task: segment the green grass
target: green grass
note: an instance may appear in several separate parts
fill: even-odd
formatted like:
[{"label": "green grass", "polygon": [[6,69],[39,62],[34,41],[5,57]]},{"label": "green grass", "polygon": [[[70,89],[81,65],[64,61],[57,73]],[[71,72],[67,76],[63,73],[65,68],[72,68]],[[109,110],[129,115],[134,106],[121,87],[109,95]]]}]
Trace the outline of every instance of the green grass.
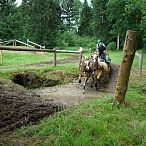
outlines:
[{"label": "green grass", "polygon": [[[41,54],[37,53],[37,54],[29,52],[13,52],[3,51],[3,61],[0,65],[1,66],[13,66],[11,65],[15,66],[14,65],[18,66],[16,65],[28,64],[40,62],[45,61],[53,61],[54,55],[53,53],[46,53],[42,54],[41,52]],[[68,54],[62,53],[58,53],[57,56],[57,60],[61,59],[65,59],[70,58],[76,55],[72,54]]]},{"label": "green grass", "polygon": [[[122,56],[122,51],[112,51],[108,52],[112,61],[112,63],[117,64],[121,64]],[[135,55],[134,60],[132,66],[134,68],[138,68],[138,57],[136,56]],[[146,70],[146,54],[144,54],[143,61],[143,68],[145,68]],[[136,51],[139,53],[141,53],[141,50]]]},{"label": "green grass", "polygon": [[49,65],[51,64],[47,65],[41,66],[36,67],[38,66],[32,67],[34,66],[24,67],[12,68],[4,70],[4,69],[0,71],[0,78],[6,79],[10,79],[12,74],[12,73],[21,72],[25,72],[25,71],[29,72],[33,71],[38,72],[41,74],[42,73],[43,75],[43,72],[56,71],[60,70],[68,74],[78,74],[78,65],[79,67],[78,63],[69,63],[65,64],[60,64],[55,67],[53,66],[55,65]]},{"label": "green grass", "polygon": [[8,140],[4,136],[1,142],[5,139],[7,144],[13,145],[17,145],[21,143],[28,146],[34,145],[47,146],[51,145],[56,146],[79,146],[77,145],[90,146],[94,145],[101,146],[138,146],[136,145],[142,146],[146,146],[146,141],[145,137],[146,133],[146,103],[145,99],[146,89],[144,90],[146,84],[146,80],[144,80],[144,77],[140,78],[136,78],[134,73],[132,75],[130,81],[129,89],[126,96],[126,103],[120,106],[113,102],[113,96],[105,96],[101,99],[97,99],[87,100],[83,103],[78,106],[70,108],[58,113],[51,117],[47,117],[42,120],[36,125],[31,125],[15,131],[10,137],[12,137]]}]

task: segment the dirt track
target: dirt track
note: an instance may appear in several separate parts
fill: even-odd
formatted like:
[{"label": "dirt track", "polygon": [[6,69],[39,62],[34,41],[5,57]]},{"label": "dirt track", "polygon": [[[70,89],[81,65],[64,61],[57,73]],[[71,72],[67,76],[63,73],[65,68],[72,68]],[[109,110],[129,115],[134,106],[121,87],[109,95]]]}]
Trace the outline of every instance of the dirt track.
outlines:
[{"label": "dirt track", "polygon": [[[46,116],[48,116],[52,114],[57,111],[61,110],[64,106],[62,105],[69,105],[76,104],[85,99],[92,98],[98,98],[103,96],[106,94],[114,94],[114,90],[115,88],[118,71],[119,66],[115,65],[113,65],[113,73],[109,83],[106,86],[102,87],[97,91],[93,90],[95,89],[88,87],[84,92],[82,86],[77,86],[77,80],[75,79],[72,83],[65,85],[59,86],[33,90],[33,92],[28,91],[22,87],[14,84],[10,82],[11,83],[8,83],[4,81],[0,81],[0,133],[6,132],[30,123],[34,123]],[[69,61],[63,61],[65,62],[63,63],[67,62]],[[76,60],[72,60],[70,61],[74,61]]]},{"label": "dirt track", "polygon": [[97,90],[97,91],[92,87],[90,87],[90,83],[88,83],[85,92],[82,85],[78,85],[78,80],[76,79],[71,83],[65,85],[52,87],[43,88],[32,90],[35,93],[39,95],[44,99],[48,99],[53,98],[53,100],[61,102],[66,106],[72,105],[73,104],[77,104],[85,100],[86,99],[92,98],[96,99],[108,94],[108,95],[112,95],[114,94],[117,78],[119,66],[117,65],[113,65],[113,71],[112,76],[108,84],[104,85]]}]

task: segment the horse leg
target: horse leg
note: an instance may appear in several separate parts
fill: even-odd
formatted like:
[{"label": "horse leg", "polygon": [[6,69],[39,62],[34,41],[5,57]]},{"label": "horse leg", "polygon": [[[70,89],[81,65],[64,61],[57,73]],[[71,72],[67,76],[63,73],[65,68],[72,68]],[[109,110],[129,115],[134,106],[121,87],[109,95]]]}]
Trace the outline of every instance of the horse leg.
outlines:
[{"label": "horse leg", "polygon": [[94,76],[94,82],[95,90],[99,89],[98,88],[99,83],[100,81],[100,77],[102,72],[100,71],[95,71]]},{"label": "horse leg", "polygon": [[89,78],[89,75],[86,75],[84,84],[83,85],[83,90],[85,90],[85,87]]},{"label": "horse leg", "polygon": [[106,84],[109,80],[109,72],[105,72],[104,75],[104,81]]},{"label": "horse leg", "polygon": [[80,84],[81,83],[82,75],[83,74],[79,74],[79,78],[78,83]]}]

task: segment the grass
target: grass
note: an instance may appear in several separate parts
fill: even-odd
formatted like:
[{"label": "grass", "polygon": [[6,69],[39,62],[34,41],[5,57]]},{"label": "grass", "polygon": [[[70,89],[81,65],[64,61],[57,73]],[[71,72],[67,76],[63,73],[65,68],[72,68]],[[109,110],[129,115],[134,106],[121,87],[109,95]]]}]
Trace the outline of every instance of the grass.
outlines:
[{"label": "grass", "polygon": [[[9,135],[2,135],[0,139],[0,145],[8,145],[12,146],[19,145],[26,145],[30,146],[34,145],[45,146],[76,146],[80,145],[85,146],[90,146],[94,145],[101,146],[138,146],[146,146],[146,102],[145,98],[146,92],[146,84],[145,75],[140,78],[137,76],[137,72],[134,70],[138,63],[135,57],[134,62],[127,94],[126,95],[125,104],[120,106],[116,102],[112,102],[114,97],[106,95],[100,99],[90,99],[86,100],[81,104],[77,106],[70,108],[58,113],[51,117],[47,117],[42,120],[36,125],[31,125],[18,129]],[[59,65],[55,67],[53,66],[47,66],[35,68],[30,67],[26,70],[33,70],[41,72],[57,70],[61,70],[72,73],[76,73],[78,69],[78,64],[74,63],[68,64]],[[116,52],[110,52],[110,57],[112,58],[112,62],[120,65],[122,54],[121,50]],[[17,71],[25,71],[26,68],[20,68],[22,69],[6,70],[0,72],[0,76],[4,78],[9,78],[12,72]],[[144,59],[143,67],[146,68],[146,56],[145,54]],[[87,56],[89,54],[86,52]]]},{"label": "grass", "polygon": [[[37,62],[48,61],[53,61],[54,55],[53,53],[38,53],[34,54],[36,53],[26,52],[17,52],[3,51],[3,61],[0,65],[1,66],[10,66],[14,65],[12,66],[17,65],[15,66],[19,65],[19,66],[24,64],[39,63]],[[76,55],[72,54],[68,54],[62,53],[58,53],[57,56],[57,60],[61,59],[65,59],[70,58]]]},{"label": "grass", "polygon": [[129,89],[126,96],[126,103],[122,106],[114,104],[112,96],[105,96],[101,99],[95,100],[97,99],[87,100],[78,106],[70,108],[58,113],[51,117],[47,117],[42,120],[36,125],[31,125],[15,131],[10,137],[10,139],[4,138],[3,138],[1,142],[4,142],[5,139],[7,144],[15,145],[22,144],[30,146],[33,145],[50,146],[48,145],[59,146],[79,146],[77,145],[90,146],[94,145],[103,146],[128,146],[130,145],[135,146],[139,145],[140,146],[146,146],[146,112],[145,114],[146,109],[146,105],[145,96],[146,90],[143,90],[146,84],[146,80],[144,80],[144,77],[140,78],[136,78],[136,74],[132,74],[130,81]]},{"label": "grass", "polygon": [[60,64],[55,67],[53,66],[55,65],[46,65],[39,67],[41,66],[36,67],[38,66],[33,67],[33,66],[26,67],[28,68],[24,67],[12,68],[0,71],[0,78],[9,79],[11,78],[11,74],[13,73],[20,72],[26,72],[24,71],[31,72],[38,72],[40,74],[42,73],[43,75],[43,72],[56,71],[60,70],[63,71],[68,74],[78,74],[78,63],[68,63],[66,64]]},{"label": "grass", "polygon": [[[115,52],[111,51],[109,53],[111,60],[112,58],[112,63],[119,64],[121,63],[122,57],[122,51],[113,51]],[[136,56],[135,55],[134,60],[132,66],[134,68],[138,68],[138,57]],[[144,54],[143,61],[143,68],[145,68],[146,70],[146,54]],[[141,50],[138,50],[138,53],[141,53]]]}]

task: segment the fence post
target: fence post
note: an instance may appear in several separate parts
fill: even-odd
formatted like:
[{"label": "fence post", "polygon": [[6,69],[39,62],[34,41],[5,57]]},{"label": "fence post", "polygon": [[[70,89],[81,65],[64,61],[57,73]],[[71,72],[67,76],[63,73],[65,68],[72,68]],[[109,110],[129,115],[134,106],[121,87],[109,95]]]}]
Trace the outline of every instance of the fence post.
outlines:
[{"label": "fence post", "polygon": [[0,50],[0,57],[1,65],[3,62],[3,57],[2,50]]},{"label": "fence post", "polygon": [[55,67],[56,65],[56,55],[57,57],[56,52],[56,48],[52,49],[54,50],[54,58],[53,63]]},{"label": "fence post", "polygon": [[139,54],[139,74],[140,78],[142,74],[142,66],[143,58],[143,54]]},{"label": "fence post", "polygon": [[24,46],[28,47],[29,41],[28,43],[29,39],[27,39],[27,45]]},{"label": "fence post", "polygon": [[14,41],[14,46],[16,46],[16,38]]},{"label": "fence post", "polygon": [[79,49],[80,53],[79,60],[79,70],[80,68],[82,60],[83,50],[83,49],[81,46]]},{"label": "fence post", "polygon": [[136,31],[134,31],[128,30],[126,34],[126,36],[123,50],[123,54],[122,61],[121,63],[119,72],[118,77],[115,94],[115,97],[119,103],[120,104],[122,104],[124,101],[128,85],[130,73],[131,68],[135,54],[135,53],[137,46],[137,38]]}]

